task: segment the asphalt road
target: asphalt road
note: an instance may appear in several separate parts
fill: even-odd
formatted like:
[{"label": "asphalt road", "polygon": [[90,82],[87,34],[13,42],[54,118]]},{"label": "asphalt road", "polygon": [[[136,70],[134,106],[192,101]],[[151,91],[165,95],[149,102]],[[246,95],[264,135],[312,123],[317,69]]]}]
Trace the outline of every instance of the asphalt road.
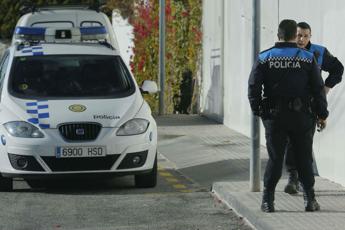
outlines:
[{"label": "asphalt road", "polygon": [[[115,178],[106,180],[92,179],[82,179],[66,181],[54,181],[41,188],[32,189],[24,180],[14,180],[14,191],[0,193],[0,230],[120,230],[247,230],[251,229],[244,221],[213,196],[209,189],[213,181],[218,181],[224,178],[229,179],[229,172],[219,159],[214,159],[215,155],[209,155],[205,150],[206,146],[200,145],[197,139],[180,135],[179,124],[174,122],[170,125],[178,130],[170,130],[162,121],[158,121],[159,126],[159,134],[158,183],[155,188],[145,189],[138,189],[134,187],[134,178],[130,176]],[[189,127],[180,126],[185,130],[194,131]],[[211,122],[210,125],[216,130],[220,129]],[[193,120],[186,120],[187,124],[193,124]],[[217,164],[212,164],[216,160]]]},{"label": "asphalt road", "polygon": [[105,180],[93,180],[85,179],[66,181],[55,181],[45,185],[49,187],[32,189],[24,180],[15,180],[13,192],[1,193],[0,200],[0,230],[7,230],[68,230],[142,230],[182,230],[209,230],[250,229],[241,219],[212,196],[212,194],[171,167],[171,163],[160,157],[159,162],[159,175],[157,188],[147,189],[135,189],[133,177],[129,176]]}]

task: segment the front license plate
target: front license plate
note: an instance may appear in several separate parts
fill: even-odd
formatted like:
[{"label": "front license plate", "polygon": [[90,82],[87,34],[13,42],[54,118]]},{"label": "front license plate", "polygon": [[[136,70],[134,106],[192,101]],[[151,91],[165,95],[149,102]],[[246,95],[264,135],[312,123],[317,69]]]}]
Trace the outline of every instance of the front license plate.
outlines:
[{"label": "front license plate", "polygon": [[106,156],[106,147],[104,146],[58,146],[56,149],[56,157],[59,158],[67,158],[86,157],[102,157]]}]

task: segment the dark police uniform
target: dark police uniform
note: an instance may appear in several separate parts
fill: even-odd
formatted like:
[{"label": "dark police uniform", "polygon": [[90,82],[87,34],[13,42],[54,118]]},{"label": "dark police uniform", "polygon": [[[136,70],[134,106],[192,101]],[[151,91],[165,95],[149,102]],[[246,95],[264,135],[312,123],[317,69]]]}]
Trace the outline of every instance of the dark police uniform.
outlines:
[{"label": "dark police uniform", "polygon": [[[332,88],[337,84],[341,82],[344,69],[344,68],[341,62],[328,51],[326,47],[319,45],[313,44],[309,42],[307,46],[306,47],[307,50],[313,53],[315,58],[316,58],[317,64],[321,70],[328,72],[329,74],[325,81],[325,86]],[[295,156],[291,145],[289,143],[287,150],[286,158],[285,162],[288,170],[296,170]],[[315,128],[314,131],[315,133]]]},{"label": "dark police uniform", "polygon": [[321,70],[328,72],[329,72],[329,74],[325,81],[325,86],[332,88],[337,84],[341,82],[344,69],[344,68],[341,62],[335,57],[324,47],[319,45],[313,44],[309,43],[306,47],[307,50],[313,53],[317,61],[317,63]]},{"label": "dark police uniform", "polygon": [[312,167],[312,152],[313,132],[315,121],[310,109],[310,97],[314,97],[315,105],[314,112],[320,119],[326,119],[328,115],[326,96],[324,90],[324,83],[319,69],[312,53],[304,49],[298,48],[296,43],[284,42],[277,42],[274,47],[260,53],[258,60],[254,65],[249,78],[248,96],[251,108],[254,114],[261,116],[265,127],[266,144],[269,157],[264,176],[264,186],[266,190],[274,192],[276,186],[282,174],[282,167],[286,146],[289,139],[296,153],[296,165],[300,178],[305,190],[313,189],[314,183],[314,177]]}]

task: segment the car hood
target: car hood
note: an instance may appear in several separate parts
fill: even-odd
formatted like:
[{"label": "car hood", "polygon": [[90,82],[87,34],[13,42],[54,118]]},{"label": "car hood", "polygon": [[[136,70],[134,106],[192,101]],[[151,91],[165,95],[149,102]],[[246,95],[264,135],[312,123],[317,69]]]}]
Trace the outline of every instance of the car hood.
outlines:
[{"label": "car hood", "polygon": [[[69,123],[92,122],[100,123],[104,127],[118,127],[128,120],[134,117],[142,105],[144,99],[136,93],[128,97],[112,99],[64,100],[27,100],[11,97],[7,98],[7,102],[2,104],[6,105],[6,109],[17,117],[17,120],[21,120],[26,121],[42,128],[57,128],[58,124]],[[16,120],[12,116],[11,120]]]}]

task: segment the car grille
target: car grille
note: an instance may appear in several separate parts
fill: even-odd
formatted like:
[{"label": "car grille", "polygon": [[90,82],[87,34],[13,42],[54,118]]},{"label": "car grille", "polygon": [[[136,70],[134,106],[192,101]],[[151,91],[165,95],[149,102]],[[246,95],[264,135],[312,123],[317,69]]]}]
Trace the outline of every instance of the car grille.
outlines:
[{"label": "car grille", "polygon": [[109,155],[105,157],[83,158],[57,158],[54,156],[41,156],[44,161],[49,167],[53,172],[66,171],[72,171],[105,170],[110,170],[118,158],[119,158],[120,154],[115,154],[117,155]]},{"label": "car grille", "polygon": [[67,140],[72,141],[86,141],[95,140],[97,137],[100,131],[102,126],[100,124],[96,123],[70,123],[66,124],[63,124],[59,126],[59,130],[61,135]]}]

